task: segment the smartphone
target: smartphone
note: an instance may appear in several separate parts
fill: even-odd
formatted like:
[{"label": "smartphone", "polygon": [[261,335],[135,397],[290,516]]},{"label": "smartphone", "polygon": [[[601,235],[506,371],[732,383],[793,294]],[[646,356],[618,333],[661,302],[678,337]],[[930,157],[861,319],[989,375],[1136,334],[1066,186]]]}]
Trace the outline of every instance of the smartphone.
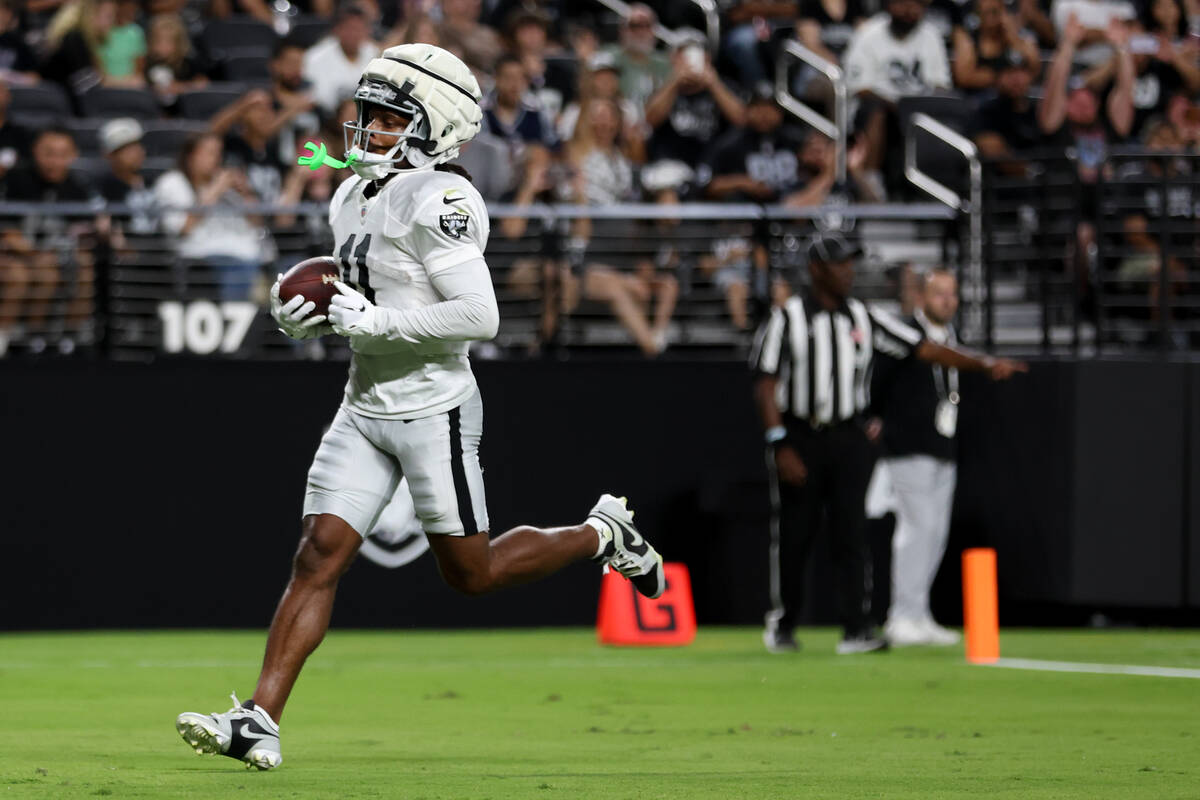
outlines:
[{"label": "smartphone", "polygon": [[1159,52],[1160,45],[1158,37],[1148,34],[1133,34],[1129,40],[1129,52],[1136,55],[1150,55]]},{"label": "smartphone", "polygon": [[690,70],[694,72],[702,72],[706,66],[706,62],[704,50],[698,45],[692,44],[684,47],[682,54],[682,59],[685,66]]}]

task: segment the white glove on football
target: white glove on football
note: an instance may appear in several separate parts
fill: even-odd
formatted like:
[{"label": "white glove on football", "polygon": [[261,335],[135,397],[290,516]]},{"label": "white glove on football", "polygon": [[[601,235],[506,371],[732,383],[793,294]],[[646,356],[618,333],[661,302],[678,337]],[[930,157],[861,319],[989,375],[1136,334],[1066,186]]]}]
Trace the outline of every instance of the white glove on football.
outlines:
[{"label": "white glove on football", "polygon": [[307,300],[301,295],[295,296],[285,304],[281,302],[279,292],[282,275],[279,274],[270,291],[271,305],[271,314],[279,326],[279,330],[292,339],[305,339],[317,337],[330,331],[330,325],[320,325],[327,320],[325,315],[317,315],[309,316],[315,308],[315,303]]},{"label": "white glove on football", "polygon": [[377,316],[377,307],[362,294],[341,281],[335,281],[334,285],[340,293],[331,299],[328,316],[334,332],[344,336],[375,335],[374,327]]}]

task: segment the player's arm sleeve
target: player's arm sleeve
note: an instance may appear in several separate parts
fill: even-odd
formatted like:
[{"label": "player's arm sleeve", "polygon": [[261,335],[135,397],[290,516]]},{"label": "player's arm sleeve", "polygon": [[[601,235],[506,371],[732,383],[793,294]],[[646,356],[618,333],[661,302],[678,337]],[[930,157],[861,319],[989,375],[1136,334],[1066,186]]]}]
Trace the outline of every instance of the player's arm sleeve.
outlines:
[{"label": "player's arm sleeve", "polygon": [[924,333],[887,313],[873,308],[868,308],[872,331],[872,343],[876,350],[899,359],[907,358],[914,353],[924,339]]},{"label": "player's arm sleeve", "polygon": [[481,254],[431,273],[432,285],[445,300],[421,308],[405,310],[377,307],[376,312],[381,316],[376,335],[387,340],[420,343],[450,341],[489,340],[497,334],[499,320],[499,312],[488,268]]}]

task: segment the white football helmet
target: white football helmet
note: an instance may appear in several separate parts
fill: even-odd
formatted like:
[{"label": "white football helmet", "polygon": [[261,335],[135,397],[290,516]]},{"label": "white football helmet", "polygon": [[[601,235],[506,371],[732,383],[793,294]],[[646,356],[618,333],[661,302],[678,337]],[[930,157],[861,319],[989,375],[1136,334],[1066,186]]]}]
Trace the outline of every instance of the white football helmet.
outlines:
[{"label": "white football helmet", "polygon": [[[458,156],[460,146],[473,138],[481,128],[482,112],[479,105],[481,92],[475,77],[464,63],[450,52],[430,44],[407,44],[388,48],[381,56],[369,62],[355,92],[357,120],[343,125],[347,157],[354,156],[350,166],[359,176],[371,180],[378,180],[391,173],[430,168]],[[371,105],[381,106],[408,117],[411,121],[403,131],[368,129],[368,110]],[[368,148],[370,136],[380,134],[397,137],[396,144],[385,153],[371,153]],[[407,168],[396,166],[405,160]]]}]

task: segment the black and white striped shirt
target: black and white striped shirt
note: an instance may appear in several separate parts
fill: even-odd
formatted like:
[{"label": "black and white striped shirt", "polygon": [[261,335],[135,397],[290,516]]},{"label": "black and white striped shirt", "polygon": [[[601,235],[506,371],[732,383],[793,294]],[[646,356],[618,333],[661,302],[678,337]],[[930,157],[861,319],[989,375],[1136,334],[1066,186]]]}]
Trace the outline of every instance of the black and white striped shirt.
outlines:
[{"label": "black and white striped shirt", "polygon": [[922,332],[883,312],[867,308],[861,301],[851,298],[834,311],[825,310],[808,297],[793,296],[781,307],[776,307],[758,332],[751,355],[751,365],[759,375],[777,376],[778,380],[776,401],[782,414],[817,425],[826,425],[851,419],[866,410],[869,400],[869,378],[873,356],[876,351],[903,358],[911,354],[924,338]]}]

